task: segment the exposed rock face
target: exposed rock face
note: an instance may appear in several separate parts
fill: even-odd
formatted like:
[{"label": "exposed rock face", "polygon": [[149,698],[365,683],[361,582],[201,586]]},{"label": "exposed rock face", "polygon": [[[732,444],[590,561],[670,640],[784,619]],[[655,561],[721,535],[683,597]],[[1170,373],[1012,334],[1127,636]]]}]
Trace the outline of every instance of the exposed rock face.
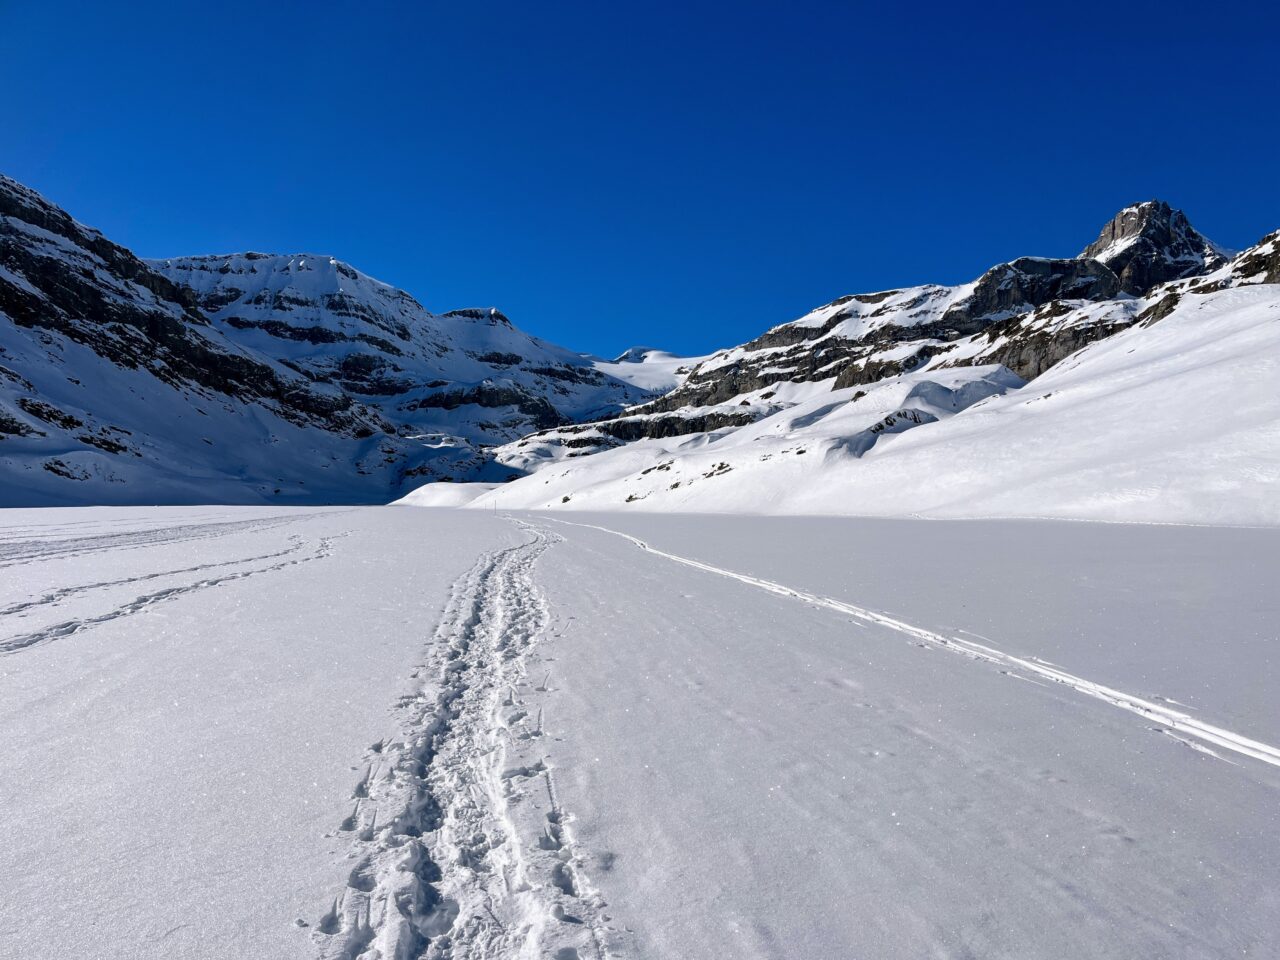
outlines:
[{"label": "exposed rock face", "polygon": [[474,386],[431,393],[418,400],[414,409],[422,410],[429,409],[454,410],[469,405],[489,409],[513,408],[528,417],[531,424],[537,429],[545,429],[570,422],[553,407],[545,397],[535,396],[519,386],[483,383]]},{"label": "exposed rock face", "polygon": [[[153,265],[171,279],[193,290],[197,302],[229,337],[320,383],[331,384],[379,410],[386,419],[424,433],[446,433],[478,446],[506,441],[534,429],[617,411],[652,394],[600,372],[593,360],[525,335],[495,308],[468,308],[433,315],[407,292],[384,284],[331,257],[306,254],[286,255],[246,254],[153,260]],[[465,406],[463,414],[443,420],[424,420],[421,411],[456,411]]]},{"label": "exposed rock face", "polygon": [[382,428],[382,420],[369,411],[355,409],[348,396],[319,393],[300,381],[210,335],[208,319],[195,307],[195,297],[98,233],[83,226],[39,196],[11,180],[0,178],[0,264],[8,275],[0,275],[0,309],[16,326],[48,330],[89,348],[112,364],[129,369],[147,369],[156,377],[174,386],[202,387],[217,392],[269,403],[282,417],[349,435],[361,427]]},{"label": "exposed rock face", "polygon": [[1094,318],[1071,308],[1065,303],[1057,302],[1029,314],[1021,314],[986,328],[974,342],[990,344],[970,362],[977,363],[1000,363],[1024,380],[1031,380],[1088,344],[1111,335],[1132,323],[1134,311],[1121,306],[1109,317]]},{"label": "exposed rock face", "polygon": [[1153,200],[1124,208],[1105,226],[1096,240],[1082,251],[1080,258],[1091,258],[1107,264],[1118,276],[1122,291],[1141,296],[1158,284],[1204,273],[1217,268],[1226,260],[1223,252],[1193,228],[1182,211],[1173,209],[1163,201]]},{"label": "exposed rock face", "polygon": [[403,493],[407,479],[469,478],[487,462],[489,448],[536,430],[610,413],[655,394],[597,369],[600,362],[528,336],[494,308],[477,308],[432,315],[412,297],[330,257],[249,254],[144,262],[20,184],[0,176],[0,504],[200,500],[388,501]]},{"label": "exposed rock face", "polygon": [[1232,278],[1240,283],[1280,283],[1280,231],[1275,231],[1268,235],[1256,246],[1244,252],[1233,261],[1231,270]]},{"label": "exposed rock face", "polygon": [[927,330],[945,340],[978,332],[1004,316],[1013,316],[1058,300],[1107,300],[1120,292],[1121,284],[1115,273],[1106,265],[1094,259],[1055,259],[1022,258],[994,267],[978,280],[971,294],[948,309],[941,319],[942,329]]},{"label": "exposed rock face", "polygon": [[[1000,363],[1024,379],[1033,378],[1088,344],[1139,320],[1159,320],[1160,311],[1146,312],[1136,298],[1169,281],[1205,276],[1225,263],[1222,252],[1191,227],[1185,216],[1161,201],[1150,201],[1121,210],[1079,257],[1066,259],[1022,258],[993,267],[972,283],[956,287],[933,285],[841,297],[798,320],[774,328],[742,346],[716,354],[692,370],[679,389],[626,412],[634,417],[622,433],[653,437],[669,436],[672,428],[696,434],[700,417],[728,409],[738,418],[763,416],[775,410],[767,401],[778,385],[832,380],[833,390],[864,385],[925,368]],[[1266,276],[1275,266],[1255,256],[1254,273]],[[617,436],[605,422],[596,424],[601,433]],[[546,442],[559,443],[553,430]]]}]

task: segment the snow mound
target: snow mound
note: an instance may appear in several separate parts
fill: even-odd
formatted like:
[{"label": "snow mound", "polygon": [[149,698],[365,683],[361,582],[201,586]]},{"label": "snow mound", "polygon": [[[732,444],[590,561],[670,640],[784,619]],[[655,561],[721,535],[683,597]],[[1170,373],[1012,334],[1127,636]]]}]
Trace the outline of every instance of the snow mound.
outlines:
[{"label": "snow mound", "polygon": [[478,497],[495,489],[501,485],[494,483],[455,483],[439,482],[424,485],[396,501],[392,505],[427,507],[455,507],[469,504]]}]

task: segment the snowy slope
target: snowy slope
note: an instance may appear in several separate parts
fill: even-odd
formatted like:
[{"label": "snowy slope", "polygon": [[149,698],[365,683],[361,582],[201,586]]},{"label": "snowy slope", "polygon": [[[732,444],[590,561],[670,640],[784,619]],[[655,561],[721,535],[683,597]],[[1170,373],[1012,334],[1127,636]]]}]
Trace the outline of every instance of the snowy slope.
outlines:
[{"label": "snowy slope", "polygon": [[[778,505],[784,488],[812,481],[823,472],[824,459],[838,451],[857,459],[903,430],[945,419],[975,402],[1020,386],[1022,381],[1003,367],[991,366],[897,376],[871,387],[832,390],[830,381],[774,387],[771,398],[746,397],[756,407],[743,414],[737,403],[698,412],[701,418],[745,416],[744,424],[661,438],[645,438],[583,459],[574,454],[541,465],[535,459],[545,451],[531,438],[499,451],[501,462],[537,471],[530,476],[498,488],[475,501],[476,505],[537,509],[560,506],[587,510],[643,505],[643,509],[767,512]],[[608,442],[611,438],[589,425],[569,442]],[[644,417],[633,417],[614,424],[645,423]],[[735,488],[747,495],[726,499]]]},{"label": "snowy slope", "polygon": [[[608,418],[542,430],[497,449],[494,460],[520,475],[641,440],[687,436],[699,440],[773,416],[793,404],[836,390],[835,400],[878,391],[878,386],[901,376],[954,367],[1004,366],[1022,380],[1031,380],[1081,348],[1163,311],[1158,293],[1180,283],[1201,280],[1225,264],[1223,252],[1191,227],[1184,214],[1157,200],[1122,209],[1078,258],[1025,257],[993,267],[971,283],[954,286],[928,285],[841,297],[740,346],[718,352],[693,365],[667,394]],[[643,359],[645,350],[637,347],[622,359]]]},{"label": "snowy slope", "polygon": [[616,410],[655,392],[604,372],[604,362],[550,345],[515,329],[497,310],[463,310],[439,316],[426,312],[413,298],[328,257],[245,255],[145,263],[20,184],[0,178],[0,504],[188,502],[384,502],[428,478],[474,476],[489,464],[487,449],[534,430]]},{"label": "snowy slope", "polygon": [[410,294],[378,281],[331,257],[310,255],[277,256],[251,253],[150,261],[155,270],[197,292],[197,303],[228,338],[273,358],[317,382],[333,384],[375,408],[396,424],[399,432],[455,438],[473,446],[505,442],[536,429],[617,411],[656,392],[609,375],[603,368],[614,366],[544,342],[519,330],[496,308],[464,309],[438,315],[426,311]]},{"label": "snowy slope", "polygon": [[[472,506],[554,509],[955,516],[1034,516],[1206,523],[1280,523],[1280,293],[1275,236],[1208,273],[1159,285],[1147,297],[1097,303],[1069,302],[1019,318],[1016,330],[998,325],[924,361],[914,370],[853,387],[838,379],[773,382],[714,405],[651,413],[631,411],[623,418],[561,431],[576,447],[553,454],[533,436],[499,451],[500,459],[537,472],[514,483],[477,495]],[[1043,337],[1069,343],[1075,329],[1103,326],[1110,332],[1025,385],[1004,367],[966,365]],[[680,417],[698,429],[665,428]],[[629,437],[623,427],[648,420]]]},{"label": "snowy slope", "polygon": [[396,487],[389,479],[382,437],[388,426],[375,410],[227,339],[195,308],[190,295],[128,253],[13,180],[0,180],[0,504],[235,501],[254,502],[279,497],[330,500],[372,499]]},{"label": "snowy slope", "polygon": [[667,393],[682,384],[690,372],[708,358],[679,356],[669,352],[647,347],[632,347],[612,361],[596,361],[595,366],[602,371],[642,389],[656,393]]},{"label": "snowy slope", "polygon": [[1048,516],[1188,522],[1280,523],[1280,308],[1275,288],[1258,286],[1194,296],[1158,324],[1122,332],[1089,348],[1027,386],[944,419],[920,400],[952,396],[962,379],[971,400],[983,399],[983,381],[968,378],[989,368],[921,372],[884,381],[856,400],[854,388],[830,392],[736,430],[665,440],[648,440],[538,473],[480,497],[475,505],[659,510],[953,516]]},{"label": "snowy slope", "polygon": [[979,957],[1032,959],[1275,956],[1280,860],[1274,823],[1280,777],[1273,655],[1277,531],[1084,524],[572,515],[556,519],[403,508],[200,508],[4,511],[0,530],[0,832],[0,930],[5,956],[82,956],[113,960],[508,958],[667,960]]}]

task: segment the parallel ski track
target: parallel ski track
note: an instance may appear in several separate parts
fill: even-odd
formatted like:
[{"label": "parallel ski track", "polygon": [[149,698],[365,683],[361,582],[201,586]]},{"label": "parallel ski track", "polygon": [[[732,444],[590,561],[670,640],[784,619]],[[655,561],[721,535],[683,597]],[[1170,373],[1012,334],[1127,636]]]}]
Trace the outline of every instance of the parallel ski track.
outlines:
[{"label": "parallel ski track", "polygon": [[[239,565],[277,558],[288,558],[264,567],[256,567],[182,584],[139,596],[100,615],[63,621],[33,632],[0,639],[0,655],[11,655],[59,639],[68,637],[94,626],[133,615],[170,600],[227,583],[274,572],[296,565],[324,559],[330,555],[333,537],[322,537],[311,552],[296,556],[307,544],[295,535],[292,545],[285,550],[226,563]],[[189,572],[228,565],[219,563],[190,568]],[[61,596],[57,594],[32,602],[36,604],[53,602]],[[135,579],[144,580],[184,571],[170,571]],[[84,589],[114,585],[105,583],[87,585]],[[129,578],[116,583],[128,583]]]},{"label": "parallel ski track", "polygon": [[842,613],[863,622],[887,628],[918,641],[997,666],[1005,673],[1016,669],[1026,675],[1069,687],[1077,692],[1140,716],[1158,725],[1155,729],[1219,759],[1226,759],[1211,749],[1175,736],[1173,730],[1226,751],[1280,767],[1280,748],[1206,722],[1184,712],[1069,673],[1052,664],[1007,653],[988,644],[958,637],[950,637],[850,603],[795,589],[776,582],[740,573],[658,549],[640,538],[602,526],[546,517],[552,522],[600,531],[627,540],[644,551],[704,572],[732,579],[769,592]]},{"label": "parallel ski track", "polygon": [[302,545],[295,542],[292,546],[280,551],[210,563],[170,569],[164,569],[134,576],[94,582],[61,588],[32,599],[12,604],[0,610],[0,618],[26,612],[33,609],[58,604],[67,599],[97,590],[177,576],[185,574],[246,564],[285,556],[297,552]]},{"label": "parallel ski track", "polygon": [[268,517],[254,520],[183,524],[160,528],[155,528],[71,538],[61,540],[17,539],[0,543],[0,568],[21,564],[66,559],[108,551],[177,544],[272,528],[302,519],[301,515]]}]

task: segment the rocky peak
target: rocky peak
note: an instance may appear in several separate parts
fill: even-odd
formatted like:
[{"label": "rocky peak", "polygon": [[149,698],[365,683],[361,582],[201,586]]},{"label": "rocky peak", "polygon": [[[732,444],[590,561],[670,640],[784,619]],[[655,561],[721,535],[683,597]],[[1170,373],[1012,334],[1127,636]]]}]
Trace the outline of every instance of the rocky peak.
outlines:
[{"label": "rocky peak", "polygon": [[1122,291],[1141,296],[1157,284],[1203,273],[1218,267],[1225,259],[1220,249],[1192,227],[1184,213],[1159,200],[1151,200],[1124,208],[1105,225],[1097,239],[1082,251],[1079,258],[1097,260],[1108,265],[1120,279]]}]

